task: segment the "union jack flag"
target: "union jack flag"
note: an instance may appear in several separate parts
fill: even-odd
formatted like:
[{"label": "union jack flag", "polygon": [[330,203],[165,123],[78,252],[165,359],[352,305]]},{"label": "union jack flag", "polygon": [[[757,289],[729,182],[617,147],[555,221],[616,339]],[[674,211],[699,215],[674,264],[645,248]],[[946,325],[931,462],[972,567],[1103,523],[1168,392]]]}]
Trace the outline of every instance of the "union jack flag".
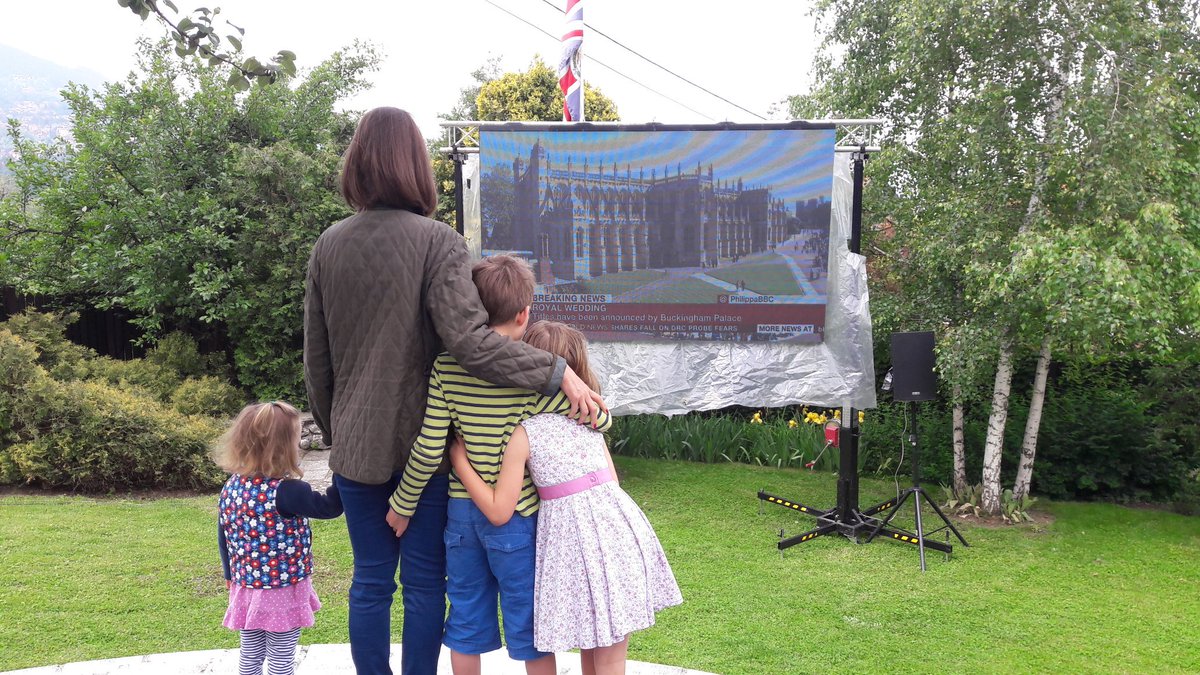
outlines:
[{"label": "union jack flag", "polygon": [[566,23],[562,41],[562,51],[558,69],[560,87],[564,95],[564,121],[584,121],[582,81],[580,66],[580,50],[582,45],[584,24],[583,17],[583,0],[567,0],[565,13]]}]

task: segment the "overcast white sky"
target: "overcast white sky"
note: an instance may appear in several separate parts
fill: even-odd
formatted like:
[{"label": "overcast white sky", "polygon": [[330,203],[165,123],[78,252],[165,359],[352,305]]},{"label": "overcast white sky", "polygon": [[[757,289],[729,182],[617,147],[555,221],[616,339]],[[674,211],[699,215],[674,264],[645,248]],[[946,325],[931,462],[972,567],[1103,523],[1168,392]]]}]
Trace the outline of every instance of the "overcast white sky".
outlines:
[{"label": "overcast white sky", "polygon": [[[245,50],[250,56],[269,57],[281,48],[297,52],[299,67],[311,66],[357,38],[375,43],[385,57],[372,90],[346,105],[358,109],[390,104],[410,110],[428,136],[437,132],[437,113],[449,111],[472,72],[491,57],[500,57],[505,70],[522,70],[539,54],[554,68],[559,48],[558,42],[481,0],[362,0],[342,3],[308,0],[211,0],[225,16],[246,29]],[[807,0],[753,0],[683,3],[660,0],[586,0],[584,21],[651,59],[746,108],[764,116],[786,96],[807,91],[817,42]],[[0,30],[0,42],[68,67],[87,67],[109,79],[120,78],[132,68],[135,39],[141,34],[160,36],[164,30],[154,21],[143,22],[112,0],[39,0],[5,4]],[[598,86],[617,103],[623,121],[658,122],[754,121],[758,119],[669,75],[591,31],[584,38],[584,80]],[[563,14],[542,0],[492,0],[556,36],[560,34]],[[688,110],[588,60],[591,56],[704,115]],[[182,10],[201,3],[175,0]],[[561,8],[563,0],[548,0]]]}]

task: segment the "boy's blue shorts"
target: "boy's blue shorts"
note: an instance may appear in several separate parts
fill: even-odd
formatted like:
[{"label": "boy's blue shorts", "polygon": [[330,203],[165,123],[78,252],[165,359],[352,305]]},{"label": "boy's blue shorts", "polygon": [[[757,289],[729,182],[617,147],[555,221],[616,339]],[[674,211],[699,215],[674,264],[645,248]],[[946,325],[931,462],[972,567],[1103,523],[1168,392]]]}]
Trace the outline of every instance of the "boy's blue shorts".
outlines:
[{"label": "boy's blue shorts", "polygon": [[445,536],[447,569],[447,594],[450,604],[443,642],[448,648],[463,654],[480,654],[501,648],[500,631],[497,615],[497,597],[503,617],[505,642],[509,656],[515,660],[528,661],[547,655],[533,647],[533,610],[537,513],[527,517],[516,514],[504,526],[494,527],[470,499],[450,498]]}]

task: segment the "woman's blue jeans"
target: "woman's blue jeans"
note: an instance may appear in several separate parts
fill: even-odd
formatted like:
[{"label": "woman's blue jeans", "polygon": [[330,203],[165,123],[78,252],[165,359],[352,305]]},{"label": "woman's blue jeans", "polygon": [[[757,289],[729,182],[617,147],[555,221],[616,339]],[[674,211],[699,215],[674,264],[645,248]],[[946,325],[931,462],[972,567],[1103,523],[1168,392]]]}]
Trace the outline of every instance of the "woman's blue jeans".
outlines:
[{"label": "woman's blue jeans", "polygon": [[447,520],[448,475],[434,475],[422,493],[417,508],[403,537],[398,540],[386,520],[388,501],[402,474],[398,472],[386,483],[378,485],[360,483],[338,475],[334,477],[342,499],[354,560],[354,570],[349,595],[349,632],[352,656],[358,675],[390,675],[390,610],[396,588],[396,571],[399,564],[403,606],[402,675],[425,675],[436,672],[445,619],[446,561],[443,534]]}]

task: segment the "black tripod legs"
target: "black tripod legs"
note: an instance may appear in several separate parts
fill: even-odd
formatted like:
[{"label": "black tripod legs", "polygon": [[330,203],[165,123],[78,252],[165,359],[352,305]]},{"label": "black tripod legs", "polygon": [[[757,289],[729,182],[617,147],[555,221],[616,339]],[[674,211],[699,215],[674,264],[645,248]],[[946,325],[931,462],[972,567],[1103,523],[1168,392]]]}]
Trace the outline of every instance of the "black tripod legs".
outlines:
[{"label": "black tripod legs", "polygon": [[[918,546],[920,553],[921,571],[926,570],[925,549],[928,548],[948,554],[953,553],[951,544],[929,540],[927,536],[946,529],[954,533],[964,546],[970,546],[959,532],[923,489],[919,487],[905,489],[883,519],[877,521],[866,541],[870,542],[882,533],[893,540]],[[916,531],[912,532],[888,526],[911,496],[914,502]],[[926,504],[930,505],[943,522],[942,526],[926,534],[922,515],[922,497]]]},{"label": "black tripod legs", "polygon": [[948,517],[944,514],[935,501],[929,499],[927,494],[924,494],[929,504],[945,524],[945,525],[958,539],[963,545],[969,547],[969,545],[965,539],[958,530],[952,523]]}]

